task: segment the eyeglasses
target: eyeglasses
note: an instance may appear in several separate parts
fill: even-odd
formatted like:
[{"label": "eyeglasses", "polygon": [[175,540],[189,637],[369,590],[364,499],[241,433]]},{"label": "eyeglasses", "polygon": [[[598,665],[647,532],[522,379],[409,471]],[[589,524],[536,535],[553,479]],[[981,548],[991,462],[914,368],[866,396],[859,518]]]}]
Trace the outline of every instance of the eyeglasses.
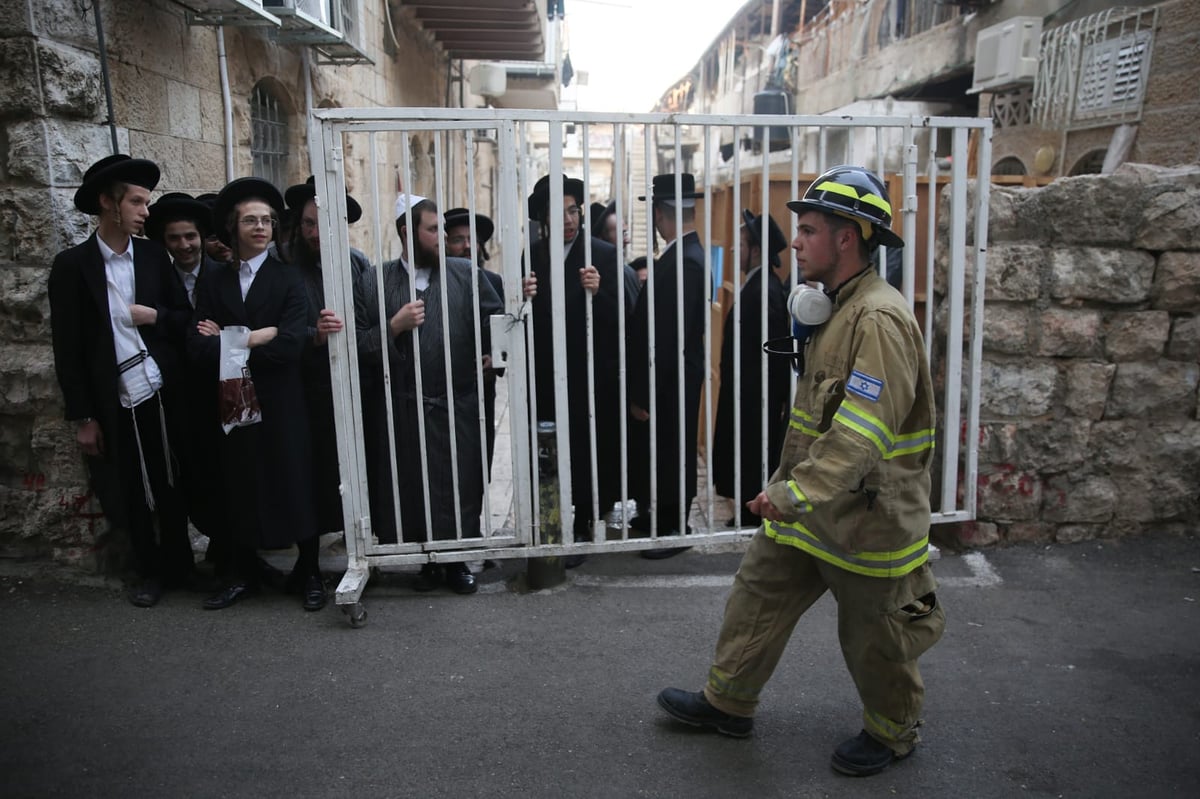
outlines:
[{"label": "eyeglasses", "polygon": [[268,216],[259,217],[247,216],[239,219],[238,221],[241,226],[248,228],[255,228],[260,227],[270,228],[276,225],[277,221],[274,217]]},{"label": "eyeglasses", "polygon": [[571,206],[564,209],[565,216],[573,218],[578,218],[581,214],[582,209],[578,206]]},{"label": "eyeglasses", "polygon": [[448,243],[454,245],[462,245],[469,244],[471,240],[469,235],[456,235],[447,238]]}]

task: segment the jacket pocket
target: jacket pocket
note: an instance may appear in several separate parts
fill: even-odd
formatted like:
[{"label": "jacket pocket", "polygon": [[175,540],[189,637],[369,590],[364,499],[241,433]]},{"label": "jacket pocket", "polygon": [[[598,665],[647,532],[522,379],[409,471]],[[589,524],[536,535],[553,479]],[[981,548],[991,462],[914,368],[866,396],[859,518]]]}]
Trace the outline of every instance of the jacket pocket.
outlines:
[{"label": "jacket pocket", "polygon": [[931,648],[942,636],[945,625],[945,614],[935,590],[936,584],[929,566],[925,565],[900,580],[904,584],[894,595],[893,606],[886,612],[887,640],[882,645],[885,657],[895,662],[906,662],[915,660]]}]

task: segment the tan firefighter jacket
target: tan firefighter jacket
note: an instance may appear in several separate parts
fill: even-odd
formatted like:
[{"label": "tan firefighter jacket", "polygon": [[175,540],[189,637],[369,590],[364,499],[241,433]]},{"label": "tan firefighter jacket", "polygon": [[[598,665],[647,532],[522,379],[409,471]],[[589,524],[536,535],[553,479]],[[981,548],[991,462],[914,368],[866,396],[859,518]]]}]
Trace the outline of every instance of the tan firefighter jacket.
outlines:
[{"label": "tan firefighter jacket", "polygon": [[781,544],[794,546],[839,567],[867,576],[897,577],[908,573],[927,561],[930,520],[930,467],[934,444],[935,410],[931,376],[917,322],[901,296],[871,269],[846,282],[836,294],[832,316],[811,338],[806,349],[805,372],[799,380],[779,466],[765,490],[786,521],[763,521],[766,534]]}]

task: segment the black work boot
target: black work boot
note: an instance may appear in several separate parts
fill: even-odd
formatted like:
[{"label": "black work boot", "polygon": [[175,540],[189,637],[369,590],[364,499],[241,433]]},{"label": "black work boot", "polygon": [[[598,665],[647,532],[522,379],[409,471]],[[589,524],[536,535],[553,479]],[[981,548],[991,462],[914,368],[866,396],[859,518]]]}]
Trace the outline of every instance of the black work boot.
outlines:
[{"label": "black work boot", "polygon": [[676,720],[689,725],[713,729],[719,733],[733,737],[742,738],[750,736],[753,728],[753,718],[737,716],[725,713],[710,704],[702,691],[698,692],[689,692],[674,688],[666,688],[658,694],[657,701],[660,707]]},{"label": "black work boot", "polygon": [[884,770],[894,761],[903,759],[909,755],[912,750],[903,755],[898,755],[889,747],[873,738],[864,729],[856,736],[841,743],[836,749],[831,759],[831,765],[836,772],[851,776],[868,776],[876,774]]}]

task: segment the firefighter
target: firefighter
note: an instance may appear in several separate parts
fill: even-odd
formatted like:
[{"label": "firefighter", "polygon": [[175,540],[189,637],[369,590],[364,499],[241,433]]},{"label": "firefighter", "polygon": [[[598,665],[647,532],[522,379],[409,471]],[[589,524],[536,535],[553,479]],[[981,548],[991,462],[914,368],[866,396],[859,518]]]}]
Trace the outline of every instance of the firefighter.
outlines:
[{"label": "firefighter", "polygon": [[862,732],[838,745],[831,759],[834,770],[854,777],[876,774],[915,748],[924,692],[917,659],[941,637],[945,620],[928,560],[930,513],[930,464],[933,457],[935,412],[930,372],[917,322],[902,298],[869,264],[877,246],[902,247],[904,242],[890,230],[891,207],[885,187],[877,176],[860,167],[840,166],[818,177],[800,200],[787,203],[797,215],[797,237],[792,243],[804,281],[821,283],[825,288],[798,287],[788,302],[794,315],[816,323],[806,343],[805,372],[799,380],[778,470],[747,507],[764,519],[739,567],[704,690],[695,693],[669,687],[658,695],[658,704],[676,720],[736,737],[750,736],[761,691],[774,671],[797,621],[828,589],[838,605],[838,633],[843,655],[863,705]]}]

